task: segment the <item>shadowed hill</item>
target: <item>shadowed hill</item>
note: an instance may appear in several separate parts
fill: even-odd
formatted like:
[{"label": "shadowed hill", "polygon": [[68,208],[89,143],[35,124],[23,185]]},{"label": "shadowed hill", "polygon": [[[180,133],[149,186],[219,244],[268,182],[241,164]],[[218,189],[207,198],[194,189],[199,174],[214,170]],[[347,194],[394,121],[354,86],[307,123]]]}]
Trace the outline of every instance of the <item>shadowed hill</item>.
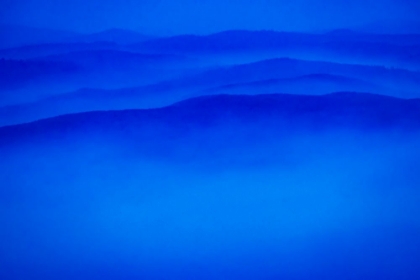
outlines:
[{"label": "shadowed hill", "polygon": [[[314,267],[301,259],[322,260],[316,267],[318,278],[329,279],[323,271],[336,271],[337,263],[347,272],[349,262],[358,261],[351,268],[355,276],[347,279],[363,279],[368,268],[373,278],[392,273],[400,280],[408,268],[418,274],[419,244],[418,231],[420,99],[407,100],[363,93],[344,92],[321,96],[275,94],[269,95],[218,95],[193,98],[160,109],[92,112],[61,116],[25,124],[0,128],[0,196],[3,250],[0,256],[1,275],[3,279],[22,279],[38,277],[44,279],[88,279],[105,275],[107,279],[145,279],[155,278],[206,279],[207,271],[214,271],[213,261],[223,272],[230,263],[225,261],[226,251],[241,275],[233,279],[244,279],[243,267],[255,263],[265,264],[261,269],[273,271],[274,279],[288,278],[288,270],[277,264],[295,265],[298,277],[302,270]],[[408,265],[395,272],[392,265],[395,256]],[[314,279],[311,271],[297,279]],[[189,265],[203,257],[196,270]],[[247,279],[259,279],[259,270]],[[74,271],[75,267],[84,268],[80,274]],[[209,270],[201,270],[210,261]],[[180,267],[183,273],[172,272]],[[106,258],[98,259],[105,252]],[[101,269],[111,267],[110,272]]]},{"label": "shadowed hill", "polygon": [[[338,91],[374,91],[374,93],[407,98],[420,96],[417,89],[420,85],[420,76],[419,72],[393,68],[352,64],[336,63],[285,58],[276,58],[256,62],[236,65],[228,67],[220,67],[195,74],[175,80],[160,83],[160,89],[167,89],[171,90],[178,89],[206,90],[212,88],[228,85],[259,82],[264,80],[295,79],[302,76],[306,77],[303,82],[312,82],[316,80],[320,82],[328,80],[334,83],[339,83],[342,89],[330,91],[324,91],[323,93]],[[384,91],[378,92],[378,88],[374,88],[365,87],[367,84],[379,86]],[[293,89],[285,91],[280,88],[279,92],[295,93]],[[294,86],[301,86],[305,84],[298,81]],[[309,88],[307,94],[312,94]]]},{"label": "shadowed hill", "polygon": [[379,44],[401,46],[414,46],[420,44],[420,36],[416,34],[370,34],[344,30],[338,30],[321,34],[301,33],[291,32],[261,31],[231,30],[204,36],[190,35],[185,35],[163,38],[159,38],[134,45],[139,48],[160,49],[179,51],[197,52],[214,51],[230,51],[234,50],[239,51],[249,50],[285,48],[290,46],[297,47],[319,47],[334,43],[344,46],[345,43],[360,43],[360,46],[370,46],[370,44]]},{"label": "shadowed hill", "polygon": [[[407,98],[419,96],[420,76],[417,72],[398,69],[392,69],[381,67],[279,58],[228,67],[220,67],[209,70],[203,70],[149,85],[112,90],[86,89],[55,96],[32,103],[22,104],[0,108],[0,126],[21,123],[65,114],[91,111],[154,108],[165,106],[184,99],[202,95],[217,94],[246,94],[279,93],[318,95],[334,92],[367,92],[377,94]],[[79,52],[50,58],[65,62],[75,63],[79,60],[85,68],[93,67],[97,64],[103,65],[98,69],[143,69],[144,66],[175,65],[184,58],[168,55],[145,55],[114,51],[95,51],[92,56],[90,52]],[[141,76],[146,76],[152,72],[147,70],[140,73],[132,78],[138,81]],[[161,70],[159,76],[163,79],[163,74]]]},{"label": "shadowed hill", "polygon": [[420,85],[420,76],[419,72],[401,69],[376,66],[371,66],[355,64],[336,63],[321,61],[315,61],[285,58],[275,58],[249,63],[236,65],[228,67],[220,67],[177,80],[168,82],[168,86],[174,87],[187,86],[216,86],[239,83],[248,83],[262,80],[279,79],[288,79],[315,74],[324,79],[326,75],[344,76],[350,78],[362,80],[384,86],[392,86],[399,89],[416,86]]},{"label": "shadowed hill", "polygon": [[132,48],[145,51],[175,53],[189,53],[210,54],[260,52],[279,51],[287,53],[310,53],[317,56],[338,56],[342,58],[348,57],[371,61],[400,66],[418,69],[420,61],[419,47],[420,43],[420,36],[416,34],[370,34],[347,31],[338,31],[321,34],[295,33],[268,31],[240,31],[229,31],[203,36],[184,35],[166,38],[160,38],[133,45]]},{"label": "shadowed hill", "polygon": [[278,92],[284,92],[294,94],[306,94],[310,92],[311,95],[324,94],[327,92],[352,91],[357,92],[369,92],[377,94],[385,94],[390,91],[384,88],[360,79],[354,79],[343,76],[328,74],[310,74],[291,78],[262,80],[253,82],[232,84],[225,85],[209,89],[208,92],[213,94],[215,93],[222,92],[231,94],[236,93],[241,94],[254,94],[257,92],[273,93]]},{"label": "shadowed hill", "polygon": [[127,78],[131,77],[138,83],[142,78],[146,82],[151,83],[153,79],[147,77],[155,75],[157,80],[163,80],[153,84],[109,90],[101,89],[94,89],[89,85],[84,89],[40,99],[35,102],[18,104],[0,108],[0,126],[15,124],[66,114],[93,111],[153,108],[166,106],[181,100],[197,96],[213,94],[247,94],[280,93],[318,95],[334,92],[363,92],[407,98],[419,96],[420,76],[418,72],[382,67],[333,63],[282,58],[207,70],[203,69],[193,73],[180,74],[180,77],[169,77],[174,73],[173,68],[183,64],[188,64],[189,58],[167,55],[147,55],[116,51],[87,51],[85,52],[75,52],[64,55],[48,57],[58,63],[78,63],[86,69],[94,68],[99,73],[103,73],[97,78],[104,84],[104,70],[118,70],[131,69],[137,71],[127,71],[134,73],[122,75]]},{"label": "shadowed hill", "polygon": [[1,144],[11,144],[20,141],[31,141],[38,137],[48,139],[49,135],[56,137],[70,137],[74,133],[85,132],[89,134],[102,133],[109,135],[117,135],[134,139],[139,136],[143,137],[150,134],[156,135],[160,130],[172,133],[193,133],[197,129],[239,124],[253,124],[268,125],[272,129],[280,131],[284,129],[292,130],[323,130],[331,128],[365,130],[400,129],[416,130],[420,129],[420,100],[416,99],[407,100],[377,95],[358,93],[337,93],[321,96],[313,96],[278,94],[250,96],[242,95],[225,95],[205,96],[186,100],[164,108],[143,110],[107,111],[92,112],[61,116],[26,124],[0,128]]}]

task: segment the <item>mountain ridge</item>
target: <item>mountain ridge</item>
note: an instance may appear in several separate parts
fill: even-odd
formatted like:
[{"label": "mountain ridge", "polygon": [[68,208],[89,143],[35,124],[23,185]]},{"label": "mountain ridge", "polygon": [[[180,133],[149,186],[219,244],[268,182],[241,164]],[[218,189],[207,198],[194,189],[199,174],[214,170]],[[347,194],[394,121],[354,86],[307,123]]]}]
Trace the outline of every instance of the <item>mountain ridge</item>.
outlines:
[{"label": "mountain ridge", "polygon": [[271,122],[278,120],[293,123],[300,123],[318,126],[345,126],[362,128],[376,127],[380,128],[395,127],[410,127],[416,129],[420,128],[420,99],[405,99],[366,93],[340,92],[320,96],[304,95],[279,94],[243,95],[230,95],[226,94],[202,96],[184,100],[162,108],[121,110],[117,111],[95,111],[64,115],[22,124],[0,127],[0,135],[4,136],[15,129],[23,131],[27,128],[31,130],[37,127],[45,131],[49,124],[57,129],[65,130],[69,127],[77,128],[92,125],[100,125],[102,130],[114,126],[134,125],[139,122],[164,123],[173,125],[186,126],[191,124],[210,125],[231,119],[248,122],[253,122],[260,120]]}]

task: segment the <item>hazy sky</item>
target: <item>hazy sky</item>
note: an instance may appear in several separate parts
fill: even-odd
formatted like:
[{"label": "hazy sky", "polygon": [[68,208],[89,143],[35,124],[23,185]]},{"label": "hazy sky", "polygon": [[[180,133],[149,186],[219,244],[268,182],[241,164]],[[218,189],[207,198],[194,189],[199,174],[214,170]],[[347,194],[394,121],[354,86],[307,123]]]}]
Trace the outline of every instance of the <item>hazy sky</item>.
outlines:
[{"label": "hazy sky", "polygon": [[132,29],[152,34],[161,34],[197,33],[202,34],[231,29],[268,29],[294,31],[321,30],[365,25],[376,22],[384,22],[391,23],[403,20],[420,18],[420,0],[0,0],[0,22],[5,23],[10,23],[41,27],[48,27],[86,32],[97,31],[115,27]]}]

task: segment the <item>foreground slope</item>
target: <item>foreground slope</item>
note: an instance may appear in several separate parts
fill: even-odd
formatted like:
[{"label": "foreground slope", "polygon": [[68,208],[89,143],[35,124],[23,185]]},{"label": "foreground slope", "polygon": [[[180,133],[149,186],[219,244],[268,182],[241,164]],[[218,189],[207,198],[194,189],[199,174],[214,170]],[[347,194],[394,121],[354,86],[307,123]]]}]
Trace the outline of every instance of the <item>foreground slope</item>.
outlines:
[{"label": "foreground slope", "polygon": [[[22,154],[27,148],[36,151],[38,147],[49,150],[55,147],[60,151],[68,144],[78,151],[91,144],[118,155],[131,154],[136,157],[181,164],[195,163],[199,166],[228,167],[230,163],[234,166],[244,166],[267,162],[271,164],[283,159],[282,153],[286,152],[287,147],[303,145],[310,149],[310,139],[326,137],[326,142],[331,141],[332,134],[340,138],[347,134],[356,134],[362,139],[367,138],[369,143],[373,143],[375,138],[389,134],[389,141],[399,138],[415,138],[420,131],[420,99],[401,99],[371,94],[343,92],[320,96],[276,94],[249,96],[245,95],[222,95],[204,96],[186,100],[167,107],[142,110],[102,111],[65,115],[20,125],[0,127],[0,146],[6,155],[18,149]],[[96,153],[95,147],[91,152]]]},{"label": "foreground slope", "polygon": [[0,276],[4,279],[93,279],[301,279],[417,279],[419,275],[420,244],[418,237],[420,230],[420,178],[418,171],[420,160],[420,101],[357,93],[338,93],[320,96],[280,95],[233,96],[227,95],[205,96],[187,100],[160,109],[90,112],[56,117],[25,124],[0,128],[0,222],[3,226],[0,236]]}]

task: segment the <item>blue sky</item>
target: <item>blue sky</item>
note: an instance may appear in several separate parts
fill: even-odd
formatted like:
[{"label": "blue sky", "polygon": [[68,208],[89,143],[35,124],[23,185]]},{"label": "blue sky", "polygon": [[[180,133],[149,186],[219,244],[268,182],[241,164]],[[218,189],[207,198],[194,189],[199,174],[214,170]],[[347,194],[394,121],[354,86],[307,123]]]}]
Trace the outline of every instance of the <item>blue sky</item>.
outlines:
[{"label": "blue sky", "polygon": [[375,22],[396,23],[403,20],[414,20],[420,16],[420,1],[415,0],[277,0],[139,0],[12,0],[0,0],[3,9],[0,13],[0,20],[4,23],[20,24],[39,27],[50,27],[85,32],[99,31],[110,28],[128,28],[151,34],[165,35],[185,33],[205,34],[230,29],[269,29],[291,31],[314,31],[368,25]]}]

